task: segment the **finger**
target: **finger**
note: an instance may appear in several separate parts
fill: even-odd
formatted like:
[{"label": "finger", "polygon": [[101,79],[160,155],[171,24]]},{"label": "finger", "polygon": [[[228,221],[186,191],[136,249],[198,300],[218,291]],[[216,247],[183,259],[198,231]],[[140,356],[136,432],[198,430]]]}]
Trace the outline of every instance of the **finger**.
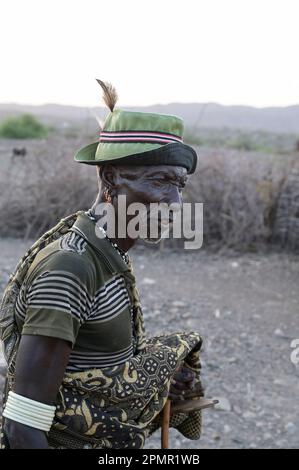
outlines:
[{"label": "finger", "polygon": [[194,380],[192,381],[187,385],[189,389],[192,389],[190,390],[194,389],[195,385],[195,381]]},{"label": "finger", "polygon": [[190,388],[188,387],[193,386],[194,380],[194,378],[188,379],[185,378],[180,376],[178,379],[176,376],[176,378],[172,380],[172,384],[177,388],[181,389],[186,388]]},{"label": "finger", "polygon": [[182,394],[184,390],[175,388],[172,386],[171,388],[170,386],[169,392],[176,395],[182,395]]},{"label": "finger", "polygon": [[196,377],[196,373],[193,371],[192,371],[186,367],[183,367],[181,370],[183,374],[187,377],[191,377],[194,378]]},{"label": "finger", "polygon": [[169,392],[168,396],[171,401],[176,402],[183,401],[184,399],[184,397],[180,395],[177,395],[170,393]]},{"label": "finger", "polygon": [[184,383],[189,383],[187,384],[194,382],[194,377],[187,377],[189,378],[184,378]]},{"label": "finger", "polygon": [[185,383],[174,379],[171,384],[172,388],[176,389],[180,391],[184,390],[186,387]]},{"label": "finger", "polygon": [[193,380],[195,378],[194,374],[189,372],[190,371],[180,371],[176,373],[173,378],[176,380],[180,381],[180,382]]}]

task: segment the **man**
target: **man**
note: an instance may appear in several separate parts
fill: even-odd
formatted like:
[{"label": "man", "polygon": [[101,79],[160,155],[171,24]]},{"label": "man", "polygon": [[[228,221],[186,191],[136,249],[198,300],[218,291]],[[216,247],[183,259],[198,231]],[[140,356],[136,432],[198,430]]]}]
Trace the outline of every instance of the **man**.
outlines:
[{"label": "man", "polygon": [[[146,437],[160,425],[161,412],[168,397],[174,402],[202,394],[199,375],[199,354],[201,339],[197,333],[180,333],[146,340],[140,302],[128,250],[137,242],[128,232],[124,237],[119,233],[121,222],[127,229],[134,215],[128,215],[128,208],[135,203],[142,203],[146,209],[146,222],[151,220],[150,204],[159,203],[181,205],[181,193],[188,174],[193,173],[196,166],[196,152],[182,142],[183,122],[175,116],[131,112],[115,109],[117,94],[112,86],[99,80],[104,92],[104,99],[110,111],[100,135],[100,141],[81,149],[75,157],[75,161],[96,165],[101,189],[90,211],[78,213],[75,221],[63,235],[49,243],[36,254],[20,287],[16,301],[14,314],[16,334],[20,336],[16,356],[10,367],[10,389],[4,412],[4,445],[11,448],[85,447],[96,448],[142,448]],[[198,439],[200,432],[200,412],[178,413],[174,416],[175,425],[185,436]],[[173,220],[171,215],[168,221],[159,220],[158,232],[154,237],[146,227],[145,241],[156,242],[160,240],[163,230]],[[105,217],[97,209],[106,203],[114,209]],[[121,196],[125,199],[125,210],[119,211],[118,202]],[[111,226],[116,227],[115,235],[109,236]]]}]

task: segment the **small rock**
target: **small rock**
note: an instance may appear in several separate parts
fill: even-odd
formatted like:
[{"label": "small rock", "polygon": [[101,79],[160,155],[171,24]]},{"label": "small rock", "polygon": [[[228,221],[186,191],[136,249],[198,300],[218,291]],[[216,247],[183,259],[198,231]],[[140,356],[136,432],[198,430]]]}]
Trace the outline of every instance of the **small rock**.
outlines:
[{"label": "small rock", "polygon": [[274,331],[274,335],[279,337],[283,337],[285,336],[282,330],[278,328]]},{"label": "small rock", "polygon": [[179,449],[180,447],[181,449],[181,443],[180,439],[176,438],[175,441],[175,448]]},{"label": "small rock", "polygon": [[213,439],[216,440],[220,440],[221,438],[220,434],[218,433],[214,433],[213,435]]},{"label": "small rock", "polygon": [[231,431],[231,427],[229,425],[225,424],[224,427],[224,432],[225,434],[229,434]]},{"label": "small rock", "polygon": [[231,262],[231,267],[236,268],[240,267],[239,266],[239,263],[235,261],[233,262]]},{"label": "small rock", "polygon": [[154,279],[150,278],[143,278],[142,283],[142,284],[151,285],[155,284],[157,282]]},{"label": "small rock", "polygon": [[182,314],[181,317],[182,318],[187,319],[185,318],[190,318],[191,317],[191,313],[190,312],[186,312]]},{"label": "small rock", "polygon": [[169,312],[173,314],[177,314],[178,313],[178,309],[176,308],[171,308],[170,307]]},{"label": "small rock", "polygon": [[237,444],[241,444],[242,446],[243,442],[243,441],[237,438],[232,438],[232,441]]},{"label": "small rock", "polygon": [[288,422],[285,426],[285,431],[289,434],[295,434],[297,431],[297,427],[294,423],[290,422]]},{"label": "small rock", "polygon": [[214,406],[216,410],[226,411],[230,412],[232,408],[230,403],[228,399],[224,397],[214,397],[220,402]]},{"label": "small rock", "polygon": [[273,383],[275,384],[273,385],[285,386],[287,385],[285,380],[283,379],[275,379]]},{"label": "small rock", "polygon": [[216,309],[214,313],[214,314],[216,318],[220,318],[220,310],[218,309]]},{"label": "small rock", "polygon": [[187,304],[182,301],[173,301],[172,303],[173,307],[180,308],[182,308],[186,306],[186,305]]},{"label": "small rock", "polygon": [[250,411],[246,411],[243,415],[242,414],[243,418],[247,419],[251,419],[256,418],[256,414]]},{"label": "small rock", "polygon": [[278,448],[285,449],[287,444],[284,440],[279,440],[277,441],[276,442],[276,448]]},{"label": "small rock", "polygon": [[233,410],[236,414],[241,415],[242,413],[242,411],[240,407],[236,405],[236,406],[233,407]]},{"label": "small rock", "polygon": [[247,397],[249,398],[253,398],[254,394],[253,392],[251,383],[248,382],[246,385],[247,391]]},{"label": "small rock", "polygon": [[237,358],[233,357],[229,357],[231,358],[228,358],[228,362],[230,363],[234,363],[237,362]]},{"label": "small rock", "polygon": [[261,421],[257,421],[255,424],[257,428],[260,428],[265,426],[265,423]]}]

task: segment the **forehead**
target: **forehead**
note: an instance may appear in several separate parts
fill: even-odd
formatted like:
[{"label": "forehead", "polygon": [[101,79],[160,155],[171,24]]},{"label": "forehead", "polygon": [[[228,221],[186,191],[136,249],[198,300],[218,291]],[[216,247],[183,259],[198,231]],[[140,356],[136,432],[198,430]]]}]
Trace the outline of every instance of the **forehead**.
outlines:
[{"label": "forehead", "polygon": [[121,173],[123,177],[127,174],[132,174],[132,173],[145,176],[152,176],[150,177],[158,176],[164,175],[162,176],[168,176],[172,178],[177,177],[179,178],[187,175],[187,171],[185,167],[170,165],[153,165],[149,166],[143,166],[125,167],[121,168]]}]

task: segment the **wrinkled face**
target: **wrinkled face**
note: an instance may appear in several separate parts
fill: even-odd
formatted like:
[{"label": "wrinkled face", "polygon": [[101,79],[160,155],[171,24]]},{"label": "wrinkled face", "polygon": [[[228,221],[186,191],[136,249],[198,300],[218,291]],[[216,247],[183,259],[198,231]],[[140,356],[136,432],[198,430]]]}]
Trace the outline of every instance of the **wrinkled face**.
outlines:
[{"label": "wrinkled face", "polygon": [[[127,207],[132,203],[143,203],[146,207],[148,211],[148,222],[150,218],[150,203],[164,203],[168,206],[175,203],[178,209],[182,203],[182,192],[187,180],[187,170],[183,167],[177,166],[163,165],[155,166],[122,166],[114,167],[115,172],[114,175],[115,193],[118,195],[126,195]],[[167,216],[167,220],[163,219],[163,213],[159,215],[158,227],[159,231],[159,236],[151,239],[149,231],[145,240],[149,242],[156,243],[161,239],[163,231],[167,229],[173,218],[172,210]],[[126,221],[129,221],[130,215]]]},{"label": "wrinkled face", "polygon": [[148,205],[155,202],[163,202],[170,204],[174,202],[181,204],[181,194],[182,190],[185,185],[187,177],[187,172],[185,168],[176,166],[164,165],[159,166],[151,166],[125,167],[119,168],[119,174],[121,178],[121,183],[119,187],[118,194],[126,194],[127,198],[129,202],[141,202]]}]

